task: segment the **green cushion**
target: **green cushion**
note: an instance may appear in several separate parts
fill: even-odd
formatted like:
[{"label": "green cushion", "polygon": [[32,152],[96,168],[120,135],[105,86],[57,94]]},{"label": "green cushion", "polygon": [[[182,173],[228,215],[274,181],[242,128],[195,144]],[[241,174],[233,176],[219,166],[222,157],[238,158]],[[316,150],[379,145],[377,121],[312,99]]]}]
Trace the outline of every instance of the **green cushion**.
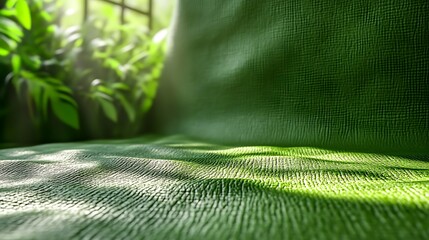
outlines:
[{"label": "green cushion", "polygon": [[179,1],[172,33],[169,55],[155,108],[155,129],[161,133],[183,133],[191,136],[222,143],[291,146],[310,146],[371,151],[429,151],[429,5],[426,1],[396,0],[378,1],[366,0],[306,1],[298,0],[288,1],[280,0],[260,1],[238,0],[220,0],[212,1],[189,0]]},{"label": "green cushion", "polygon": [[31,147],[0,150],[0,239],[104,239],[205,239],[209,240],[296,239],[389,239],[429,239],[429,161],[428,157],[373,154],[326,150],[304,147],[234,147],[210,144],[177,136],[165,138],[148,137],[125,140],[53,144]]}]

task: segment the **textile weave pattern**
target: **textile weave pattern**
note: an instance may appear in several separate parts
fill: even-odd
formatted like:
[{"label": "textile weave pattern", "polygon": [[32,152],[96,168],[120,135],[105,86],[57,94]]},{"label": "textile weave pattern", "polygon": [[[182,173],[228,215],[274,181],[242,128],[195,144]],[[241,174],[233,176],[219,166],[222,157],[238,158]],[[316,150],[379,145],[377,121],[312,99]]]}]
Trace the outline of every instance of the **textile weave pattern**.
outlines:
[{"label": "textile weave pattern", "polygon": [[178,136],[168,137],[148,137],[125,140],[51,144],[32,147],[0,150],[0,239],[187,239],[247,239],[417,239],[429,239],[429,210],[429,158],[421,156],[403,156],[324,150],[316,148],[296,147],[292,148],[260,146],[236,147],[211,144]]},{"label": "textile weave pattern", "polygon": [[221,143],[290,146],[309,146],[366,151],[388,151],[429,152],[429,24],[429,5],[427,1],[396,0],[378,1],[363,0],[315,1],[295,1],[273,0],[269,1],[223,0],[202,3],[197,0],[179,1],[172,35],[170,51],[154,112],[156,132],[165,133],[179,133]]}]

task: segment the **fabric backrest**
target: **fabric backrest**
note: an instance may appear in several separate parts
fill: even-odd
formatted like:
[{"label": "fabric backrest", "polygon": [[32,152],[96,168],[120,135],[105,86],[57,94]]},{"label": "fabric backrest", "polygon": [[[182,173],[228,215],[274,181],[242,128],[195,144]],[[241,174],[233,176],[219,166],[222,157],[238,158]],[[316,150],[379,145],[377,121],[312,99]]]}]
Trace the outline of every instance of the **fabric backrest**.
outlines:
[{"label": "fabric backrest", "polygon": [[250,145],[307,146],[375,151],[402,151],[423,152],[429,149],[429,3],[425,0],[385,0],[381,1],[365,0],[272,0],[268,1],[226,0],[205,1],[197,0],[179,0],[171,35],[169,53],[154,110],[154,128],[158,133],[183,134],[198,138],[227,144]]}]

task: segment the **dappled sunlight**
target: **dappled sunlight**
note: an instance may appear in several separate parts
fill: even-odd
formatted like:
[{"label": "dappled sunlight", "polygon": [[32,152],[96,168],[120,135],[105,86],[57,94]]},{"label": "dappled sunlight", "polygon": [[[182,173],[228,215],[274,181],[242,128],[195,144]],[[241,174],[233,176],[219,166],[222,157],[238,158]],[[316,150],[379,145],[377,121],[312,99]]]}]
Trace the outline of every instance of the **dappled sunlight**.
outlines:
[{"label": "dappled sunlight", "polygon": [[11,150],[11,152],[10,150],[6,156],[15,157],[24,157],[35,154],[37,153],[35,151],[27,150],[14,150],[16,151]]},{"label": "dappled sunlight", "polygon": [[[0,183],[2,189],[6,189],[16,187],[30,186],[34,184],[39,184],[54,179],[59,176],[67,175],[67,173],[76,171],[92,169],[98,167],[96,162],[81,161],[84,150],[73,149],[57,151],[48,151],[48,152],[32,150],[26,150],[12,149],[10,155],[8,150],[0,151]],[[24,154],[16,154],[18,153],[26,153]]]},{"label": "dappled sunlight", "polygon": [[[324,231],[328,226],[320,223],[329,220],[343,225],[353,215],[353,224],[341,226],[347,229],[361,228],[364,234],[372,230],[379,219],[392,224],[376,225],[379,231],[393,231],[402,224],[412,225],[417,232],[425,230],[429,208],[429,168],[426,162],[401,157],[377,154],[340,152],[314,148],[230,147],[196,141],[180,136],[157,138],[151,136],[135,139],[40,145],[33,147],[5,150],[0,150],[0,204],[4,210],[0,215],[0,222],[7,223],[19,217],[20,223],[14,228],[0,230],[4,236],[26,236],[31,232],[44,236],[61,236],[63,229],[67,229],[67,237],[78,238],[93,234],[91,229],[99,229],[98,236],[120,236],[127,231],[132,238],[136,236],[145,236],[149,238],[164,239],[173,234],[190,238],[202,233],[192,233],[192,229],[200,229],[207,236],[217,236],[217,230],[226,225],[242,224],[233,232],[224,233],[225,238],[234,238],[243,233],[240,229],[252,228],[256,236],[264,236],[274,229],[286,229],[292,234],[311,227],[327,235],[320,238],[327,238],[341,229]],[[42,226],[40,221],[49,222],[49,226]],[[404,223],[411,218],[416,222]],[[292,219],[300,219],[299,225]],[[380,216],[375,221],[374,214]]]},{"label": "dappled sunlight", "polygon": [[[20,162],[22,168],[12,167],[21,171],[21,179],[13,178],[17,173],[6,172],[2,180],[6,184],[32,183],[36,180],[47,179],[69,172],[90,170],[95,172],[85,181],[95,186],[106,187],[122,187],[161,186],[179,182],[197,180],[203,178],[220,179],[224,178],[237,179],[247,179],[265,183],[287,191],[314,194],[326,197],[388,201],[405,204],[409,201],[411,192],[421,192],[427,190],[426,184],[415,184],[412,189],[402,182],[416,182],[429,180],[429,164],[421,161],[416,162],[400,157],[376,154],[340,152],[311,148],[231,147],[220,146],[187,140],[180,138],[161,139],[155,144],[128,144],[127,146],[112,144],[91,143],[83,144],[55,144],[38,147],[32,150],[22,150],[0,151],[6,159],[21,158],[19,152],[25,153],[26,161],[48,161],[52,164]],[[365,191],[369,188],[378,188],[369,195]],[[414,200],[424,203],[428,205],[428,201],[423,198]],[[2,164],[18,164],[10,161],[2,161]],[[64,146],[69,148],[60,150]]]}]

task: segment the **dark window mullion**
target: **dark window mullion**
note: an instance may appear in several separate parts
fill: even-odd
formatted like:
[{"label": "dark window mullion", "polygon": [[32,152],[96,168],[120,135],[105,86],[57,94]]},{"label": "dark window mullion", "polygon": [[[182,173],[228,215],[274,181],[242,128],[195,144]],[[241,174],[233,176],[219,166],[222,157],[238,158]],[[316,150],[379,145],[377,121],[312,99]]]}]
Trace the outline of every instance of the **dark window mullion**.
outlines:
[{"label": "dark window mullion", "polygon": [[[125,16],[125,11],[128,10],[133,11],[140,14],[148,17],[148,26],[149,30],[151,30],[153,26],[153,0],[148,0],[148,10],[146,11],[141,10],[137,8],[127,5],[125,0],[120,0],[120,2],[118,2],[110,0],[98,0],[100,1],[114,5],[119,6],[120,8],[120,20],[121,24],[125,24],[126,21]],[[89,15],[89,1],[91,0],[83,0],[83,19],[84,23],[88,19]]]},{"label": "dark window mullion", "polygon": [[121,12],[120,18],[121,24],[125,24],[125,6],[126,8],[125,0],[121,0],[121,7],[120,5],[121,9],[120,8]]},{"label": "dark window mullion", "polygon": [[153,11],[152,13],[153,7],[153,2],[152,0],[148,0],[148,5],[149,3],[148,10],[148,15],[147,13],[148,19],[148,27],[150,31],[152,30],[152,26],[153,22],[152,23],[153,17]]},{"label": "dark window mullion", "polygon": [[89,0],[84,0],[83,9],[83,21],[86,22],[88,18],[89,12]]}]

